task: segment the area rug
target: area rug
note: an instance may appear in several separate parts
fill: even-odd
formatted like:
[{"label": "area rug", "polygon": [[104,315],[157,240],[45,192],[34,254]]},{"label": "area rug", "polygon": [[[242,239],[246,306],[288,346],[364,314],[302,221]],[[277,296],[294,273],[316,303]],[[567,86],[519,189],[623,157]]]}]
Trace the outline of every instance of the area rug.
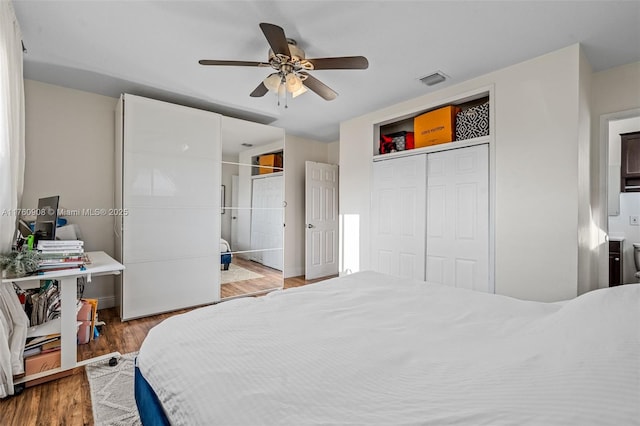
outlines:
[{"label": "area rug", "polygon": [[134,360],[137,352],[121,355],[116,366],[110,367],[107,360],[97,362],[85,366],[87,376],[89,381],[94,423],[100,426],[137,426],[142,424],[135,404],[134,389]]},{"label": "area rug", "polygon": [[261,278],[264,276],[254,272],[231,263],[229,266],[229,270],[221,270],[221,284],[252,279]]}]

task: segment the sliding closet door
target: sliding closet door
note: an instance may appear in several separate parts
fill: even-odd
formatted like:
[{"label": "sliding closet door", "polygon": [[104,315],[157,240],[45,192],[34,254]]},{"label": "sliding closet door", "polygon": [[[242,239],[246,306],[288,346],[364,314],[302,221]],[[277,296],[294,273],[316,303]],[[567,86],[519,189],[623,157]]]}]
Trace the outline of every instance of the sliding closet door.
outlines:
[{"label": "sliding closet door", "polygon": [[489,223],[488,144],[428,154],[427,205],[426,281],[489,292]]},{"label": "sliding closet door", "polygon": [[372,222],[372,263],[376,271],[406,277],[424,280],[425,238],[425,181],[426,155],[416,155],[409,157],[381,161],[373,163]]},{"label": "sliding closet door", "polygon": [[122,207],[127,210],[122,222],[122,261],[127,269],[123,273],[121,295],[121,318],[128,319],[214,302],[219,299],[220,180],[220,116],[214,113],[124,94],[122,158]]}]

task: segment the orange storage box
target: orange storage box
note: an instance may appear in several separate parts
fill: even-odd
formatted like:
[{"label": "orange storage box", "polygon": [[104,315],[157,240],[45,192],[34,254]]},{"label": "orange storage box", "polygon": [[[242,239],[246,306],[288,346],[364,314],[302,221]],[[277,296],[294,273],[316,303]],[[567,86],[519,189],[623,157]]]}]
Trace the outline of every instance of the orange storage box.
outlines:
[{"label": "orange storage box", "polygon": [[52,369],[57,368],[61,366],[61,351],[60,350],[44,353],[25,358],[25,374],[30,375],[46,371]]},{"label": "orange storage box", "polygon": [[455,132],[455,119],[456,115],[461,109],[456,106],[447,106],[426,113],[414,118],[414,126],[415,148],[423,147],[450,142],[454,140]]},{"label": "orange storage box", "polygon": [[282,154],[266,154],[259,157],[259,166],[269,166],[267,167],[260,167],[260,174],[264,174],[276,172],[281,171],[273,168],[282,168]]}]

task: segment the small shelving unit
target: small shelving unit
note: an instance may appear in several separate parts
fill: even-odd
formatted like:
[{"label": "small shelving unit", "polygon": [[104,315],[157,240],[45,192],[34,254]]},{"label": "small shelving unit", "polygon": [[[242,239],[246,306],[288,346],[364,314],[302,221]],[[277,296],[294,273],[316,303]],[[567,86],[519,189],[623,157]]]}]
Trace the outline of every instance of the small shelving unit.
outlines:
[{"label": "small shelving unit", "polygon": [[[251,172],[251,176],[266,175],[270,175],[273,173],[283,172],[284,168],[283,167],[284,158],[283,157],[283,150],[273,151],[275,152],[264,153],[252,157],[251,160],[252,168]],[[277,160],[273,163],[265,165],[260,163],[260,158],[266,156],[271,156]],[[266,170],[271,170],[268,172],[264,171]]]},{"label": "small shelving unit", "polygon": [[380,138],[381,134],[385,135],[402,131],[410,132],[414,132],[414,118],[427,112],[432,111],[445,106],[452,105],[460,107],[463,111],[467,109],[487,102],[491,102],[489,88],[478,92],[463,96],[459,98],[429,106],[419,110],[374,125],[373,157],[373,161],[402,157],[412,155],[466,147],[490,142],[492,129],[492,109],[490,103],[489,130],[489,135],[463,140],[455,140],[451,142],[425,147],[382,154],[379,154]]}]

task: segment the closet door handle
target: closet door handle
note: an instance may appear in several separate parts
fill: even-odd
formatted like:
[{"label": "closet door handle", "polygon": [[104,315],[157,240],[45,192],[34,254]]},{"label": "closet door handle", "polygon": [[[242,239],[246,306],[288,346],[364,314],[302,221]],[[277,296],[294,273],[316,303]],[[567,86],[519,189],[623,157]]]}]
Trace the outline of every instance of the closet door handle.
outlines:
[{"label": "closet door handle", "polygon": [[307,228],[312,229],[310,228],[314,228],[314,225],[313,224],[309,224],[308,223]]}]

